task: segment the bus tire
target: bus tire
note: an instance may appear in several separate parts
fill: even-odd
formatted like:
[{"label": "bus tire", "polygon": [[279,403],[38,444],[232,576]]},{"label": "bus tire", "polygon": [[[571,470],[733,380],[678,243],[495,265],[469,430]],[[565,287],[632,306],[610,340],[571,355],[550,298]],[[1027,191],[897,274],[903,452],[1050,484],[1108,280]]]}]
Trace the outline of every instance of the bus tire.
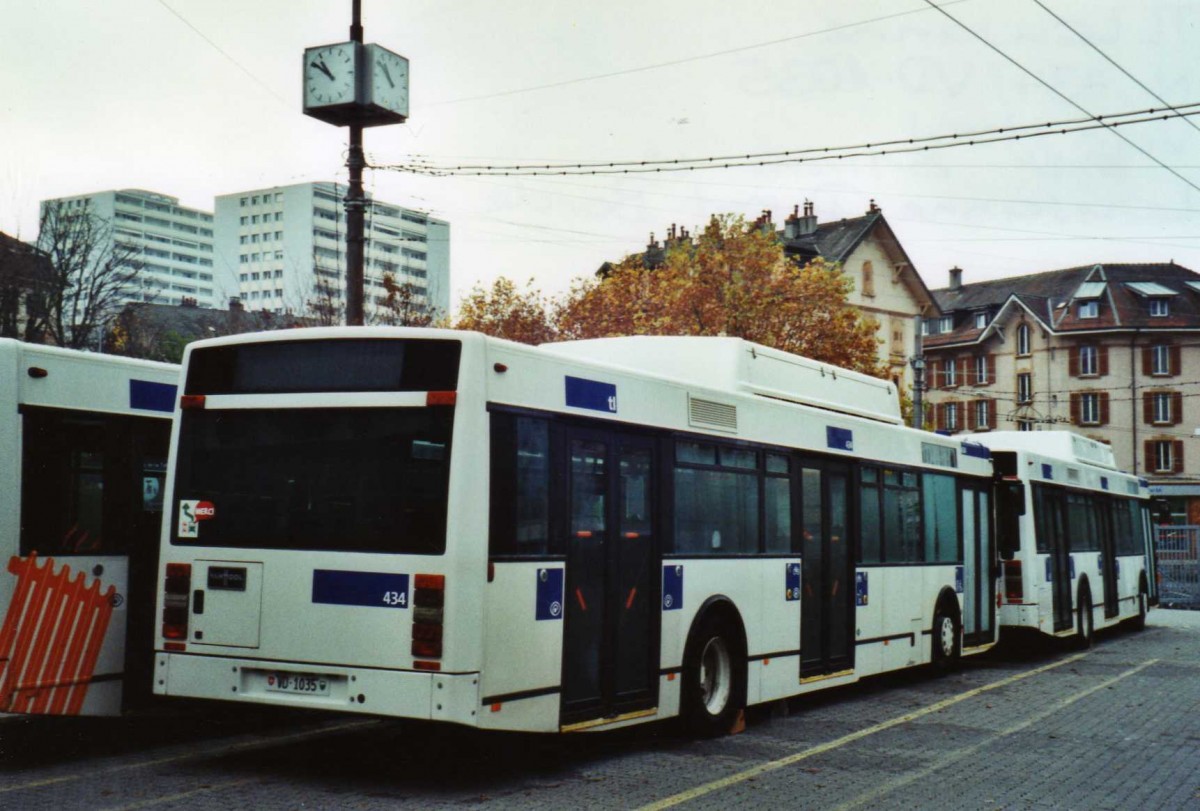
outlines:
[{"label": "bus tire", "polygon": [[934,613],[931,644],[931,664],[937,672],[947,672],[957,664],[961,654],[961,642],[956,607],[952,609],[946,599],[939,601]]},{"label": "bus tire", "polygon": [[1090,588],[1085,580],[1080,586],[1078,594],[1077,626],[1076,631],[1077,635],[1076,647],[1081,650],[1086,650],[1092,646],[1094,639],[1094,612],[1091,600]]},{"label": "bus tire", "polygon": [[695,736],[712,737],[730,732],[738,712],[743,708],[745,691],[745,668],[738,635],[732,622],[720,614],[710,611],[696,625],[689,637],[684,656],[681,714],[687,731]]}]

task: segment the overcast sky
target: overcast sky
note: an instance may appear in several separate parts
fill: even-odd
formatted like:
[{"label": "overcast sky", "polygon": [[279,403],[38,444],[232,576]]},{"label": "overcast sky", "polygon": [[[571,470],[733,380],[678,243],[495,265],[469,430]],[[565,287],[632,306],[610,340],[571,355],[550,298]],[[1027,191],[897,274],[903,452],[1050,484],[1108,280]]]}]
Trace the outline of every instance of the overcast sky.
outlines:
[{"label": "overcast sky", "polygon": [[[367,130],[366,149],[373,164],[403,161],[415,155],[434,160],[642,160],[823,147],[1073,118],[1079,111],[921,0],[816,0],[738,3],[727,0],[512,0],[362,0],[366,39],[406,55],[411,63],[411,115],[407,125]],[[379,199],[426,211],[451,222],[452,299],[503,274],[557,293],[604,262],[641,250],[652,231],[661,237],[671,222],[695,229],[713,213],[774,211],[776,220],[809,198],[822,221],[863,214],[874,197],[930,288],[944,287],[948,267],[960,265],[968,282],[1097,262],[1167,262],[1200,269],[1200,192],[1107,130],[923,154],[849,159],[842,162],[689,172],[681,175],[545,178],[434,178],[368,170],[365,186]],[[351,0],[1,0],[0,50],[0,231],[33,239],[40,199],[117,188],[143,188],[179,197],[184,205],[212,210],[214,195],[273,185],[345,178],[345,131],[302,116],[300,71],[303,48],[348,39]],[[1156,107],[1158,102],[1032,0],[959,0],[942,4],[948,12],[1092,114]],[[1041,0],[1118,64],[1172,105],[1200,101],[1195,1]],[[1178,120],[1125,127],[1120,133],[1200,187],[1200,130]]]}]

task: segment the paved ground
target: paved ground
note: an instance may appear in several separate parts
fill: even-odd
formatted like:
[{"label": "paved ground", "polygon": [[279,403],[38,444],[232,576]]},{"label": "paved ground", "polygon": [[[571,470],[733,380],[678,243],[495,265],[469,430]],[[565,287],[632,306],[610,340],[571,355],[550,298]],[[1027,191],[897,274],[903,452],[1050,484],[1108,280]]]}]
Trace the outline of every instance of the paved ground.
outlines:
[{"label": "paved ground", "polygon": [[1154,611],[1145,631],[1102,634],[1093,650],[1081,654],[1025,644],[966,662],[961,670],[939,679],[924,671],[880,678],[753,714],[745,734],[706,741],[691,741],[662,726],[606,734],[553,737],[479,734],[464,730],[345,717],[207,708],[200,714],[101,721],[7,722],[0,724],[0,808],[47,809],[233,808],[292,809],[499,806],[529,808],[724,808],[750,805],[775,808],[1068,809],[1200,809],[1200,612]]}]

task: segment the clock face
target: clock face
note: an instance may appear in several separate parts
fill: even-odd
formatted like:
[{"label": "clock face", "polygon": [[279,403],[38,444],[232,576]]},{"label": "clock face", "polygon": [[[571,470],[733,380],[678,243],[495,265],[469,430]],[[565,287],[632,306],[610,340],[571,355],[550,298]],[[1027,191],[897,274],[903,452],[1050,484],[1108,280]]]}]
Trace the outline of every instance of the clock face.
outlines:
[{"label": "clock face", "polygon": [[376,45],[368,45],[367,54],[370,61],[370,95],[367,101],[398,115],[407,118],[409,97],[409,64],[406,58]]},{"label": "clock face", "polygon": [[357,84],[355,50],[357,43],[346,42],[307,49],[304,58],[304,108],[316,108],[353,103],[356,99]]}]

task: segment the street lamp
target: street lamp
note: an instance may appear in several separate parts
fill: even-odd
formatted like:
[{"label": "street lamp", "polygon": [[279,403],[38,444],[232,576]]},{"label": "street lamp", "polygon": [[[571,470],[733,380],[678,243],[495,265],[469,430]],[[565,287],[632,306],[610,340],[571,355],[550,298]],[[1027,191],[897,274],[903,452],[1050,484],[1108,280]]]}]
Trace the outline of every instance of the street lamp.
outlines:
[{"label": "street lamp", "polygon": [[913,427],[920,429],[924,424],[923,404],[924,376],[926,362],[922,353],[910,358],[910,364],[914,372],[913,395]]}]

